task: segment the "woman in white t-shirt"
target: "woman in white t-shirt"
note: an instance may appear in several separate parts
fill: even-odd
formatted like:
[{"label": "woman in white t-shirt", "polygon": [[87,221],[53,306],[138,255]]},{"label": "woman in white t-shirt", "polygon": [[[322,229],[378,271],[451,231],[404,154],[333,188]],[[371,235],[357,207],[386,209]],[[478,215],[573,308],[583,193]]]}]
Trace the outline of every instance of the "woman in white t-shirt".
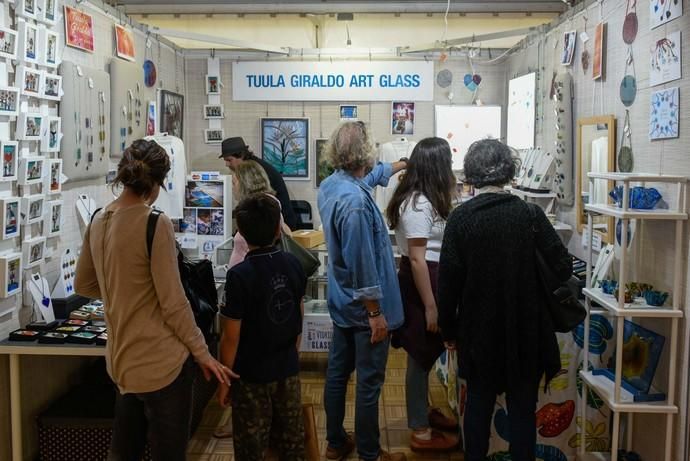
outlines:
[{"label": "woman in white t-shirt", "polygon": [[437,268],[446,220],[452,208],[456,185],[456,179],[453,173],[450,146],[444,139],[434,137],[424,139],[417,144],[411,154],[405,175],[401,179],[387,207],[386,214],[390,227],[395,230],[397,246],[402,257],[398,275],[405,314],[405,324],[393,333],[393,346],[404,348],[408,354],[406,378],[406,402],[409,427],[412,431],[410,446],[413,451],[446,451],[454,449],[458,442],[457,437],[433,429],[453,431],[457,429],[457,421],[444,415],[437,409],[428,409],[428,373],[444,349],[437,322],[436,290]]}]

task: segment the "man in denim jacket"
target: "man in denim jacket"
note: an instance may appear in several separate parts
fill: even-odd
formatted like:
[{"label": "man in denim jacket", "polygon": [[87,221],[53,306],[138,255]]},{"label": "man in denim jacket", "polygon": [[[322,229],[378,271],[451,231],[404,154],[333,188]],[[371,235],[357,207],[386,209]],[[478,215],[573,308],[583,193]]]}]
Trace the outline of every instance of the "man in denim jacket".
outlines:
[{"label": "man in denim jacket", "polygon": [[386,185],[391,175],[405,166],[404,160],[390,164],[378,164],[370,173],[365,174],[373,162],[373,148],[368,138],[365,126],[360,122],[348,122],[341,125],[333,134],[326,148],[326,156],[336,171],[321,184],[318,199],[318,205],[328,249],[328,306],[334,325],[333,339],[329,355],[324,401],[327,420],[328,459],[344,459],[354,448],[354,439],[343,428],[347,384],[353,369],[357,372],[355,415],[356,443],[360,459],[365,460],[400,461],[405,459],[404,454],[390,454],[381,450],[379,441],[378,402],[385,375],[385,369],[389,347],[389,331],[399,328],[404,320],[403,311],[392,248],[385,222],[372,196],[372,186]]}]

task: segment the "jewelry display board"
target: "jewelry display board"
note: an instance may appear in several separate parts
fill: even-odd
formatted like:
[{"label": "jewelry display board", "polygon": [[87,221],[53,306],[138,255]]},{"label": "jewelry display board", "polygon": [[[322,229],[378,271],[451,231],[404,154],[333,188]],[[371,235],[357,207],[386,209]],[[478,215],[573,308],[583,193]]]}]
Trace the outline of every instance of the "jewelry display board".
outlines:
[{"label": "jewelry display board", "polygon": [[63,77],[62,83],[65,96],[60,103],[60,112],[63,136],[61,143],[62,168],[69,181],[77,181],[91,178],[104,177],[107,173],[109,164],[108,160],[110,145],[110,126],[107,119],[110,113],[110,76],[106,72],[78,65],[72,62],[63,61],[60,67],[60,72]]},{"label": "jewelry display board", "polygon": [[141,78],[142,73],[141,66],[138,64],[113,58],[110,63],[110,86],[111,90],[110,125],[112,135],[110,139],[110,156],[114,158],[120,158],[123,150],[135,140],[146,137],[147,108],[145,103],[156,98],[155,88],[147,88]]}]

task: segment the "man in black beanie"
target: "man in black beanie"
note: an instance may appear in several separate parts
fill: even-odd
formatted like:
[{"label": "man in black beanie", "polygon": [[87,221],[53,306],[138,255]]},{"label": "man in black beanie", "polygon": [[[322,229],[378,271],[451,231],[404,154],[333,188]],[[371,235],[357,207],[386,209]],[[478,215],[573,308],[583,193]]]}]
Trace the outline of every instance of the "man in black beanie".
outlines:
[{"label": "man in black beanie", "polygon": [[232,137],[226,139],[222,142],[220,158],[224,160],[227,167],[234,171],[237,166],[245,161],[253,161],[259,164],[263,168],[267,175],[272,189],[276,192],[276,196],[280,202],[284,221],[292,230],[296,230],[297,218],[291,206],[289,194],[282,176],[275,168],[268,163],[254,155],[253,153],[245,143],[242,137]]}]

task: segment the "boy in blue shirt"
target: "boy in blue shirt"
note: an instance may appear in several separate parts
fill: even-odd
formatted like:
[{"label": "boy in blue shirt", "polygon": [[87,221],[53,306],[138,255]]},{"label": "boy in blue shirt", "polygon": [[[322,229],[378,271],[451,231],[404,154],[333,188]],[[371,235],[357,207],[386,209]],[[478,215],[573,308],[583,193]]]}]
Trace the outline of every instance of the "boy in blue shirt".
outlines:
[{"label": "boy in blue shirt", "polygon": [[228,270],[226,285],[226,302],[221,311],[223,318],[223,334],[221,340],[221,362],[236,372],[241,377],[232,383],[232,394],[227,384],[219,388],[219,403],[224,407],[233,404],[232,419],[235,459],[239,461],[262,460],[270,443],[283,460],[304,460],[304,434],[299,376],[298,349],[302,327],[303,307],[302,299],[306,289],[306,278],[297,257],[273,247],[280,234],[280,207],[275,199],[265,194],[255,194],[239,202],[233,213],[239,230],[246,240],[250,249],[243,262]]}]

